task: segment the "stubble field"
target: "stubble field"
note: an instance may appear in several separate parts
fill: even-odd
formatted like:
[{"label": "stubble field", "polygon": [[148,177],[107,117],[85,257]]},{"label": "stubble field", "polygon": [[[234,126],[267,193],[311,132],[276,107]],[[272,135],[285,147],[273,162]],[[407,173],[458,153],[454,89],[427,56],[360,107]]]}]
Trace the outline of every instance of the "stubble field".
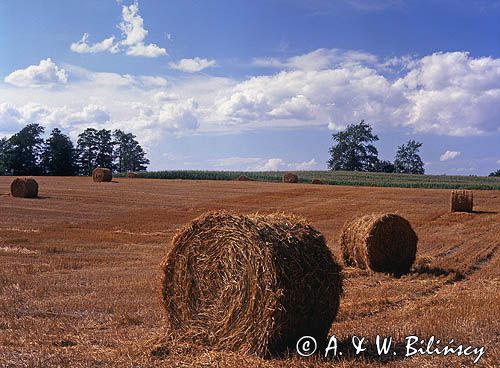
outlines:
[{"label": "stubble field", "polygon": [[[249,182],[136,179],[117,178],[114,182],[97,184],[86,178],[37,178],[40,188],[39,199],[21,199],[8,196],[11,178],[0,176],[0,367],[187,367],[191,366],[250,367],[361,367],[452,367],[472,365],[473,357],[415,355],[404,359],[405,337],[413,334],[425,339],[433,335],[445,343],[452,339],[459,344],[485,347],[486,352],[476,366],[495,367],[499,364],[500,344],[500,190],[474,191],[475,213],[449,213],[449,190],[330,186]],[[340,259],[339,235],[344,222],[357,215],[378,212],[396,212],[409,219],[419,238],[417,264],[413,272],[400,278],[348,268],[344,269],[344,290],[339,313],[329,334],[338,336],[343,357],[323,359],[317,356],[302,359],[296,355],[266,360],[234,353],[215,353],[203,349],[173,348],[161,356],[150,354],[165,331],[164,313],[160,295],[160,263],[170,247],[170,241],[177,228],[206,211],[224,209],[243,213],[285,211],[305,216],[324,235],[333,253]],[[396,344],[396,355],[377,356],[373,344],[376,335],[391,336]],[[350,344],[352,335],[366,337],[368,350],[356,355]]]}]

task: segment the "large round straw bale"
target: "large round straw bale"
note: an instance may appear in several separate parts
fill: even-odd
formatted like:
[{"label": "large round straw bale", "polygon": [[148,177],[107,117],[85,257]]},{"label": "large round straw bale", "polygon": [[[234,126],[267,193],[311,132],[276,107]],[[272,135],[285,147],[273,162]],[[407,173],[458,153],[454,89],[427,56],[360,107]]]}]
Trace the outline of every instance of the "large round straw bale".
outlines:
[{"label": "large round straw bale", "polygon": [[285,183],[297,183],[298,181],[298,177],[296,174],[292,173],[285,173],[283,176],[282,181]]},{"label": "large round straw bale", "polygon": [[323,182],[319,179],[313,179],[311,183],[314,184],[323,184]]},{"label": "large round straw bale", "polygon": [[112,178],[112,172],[110,169],[106,168],[99,168],[99,167],[94,169],[92,173],[92,177],[94,182],[111,182]]},{"label": "large round straw bale", "polygon": [[173,238],[173,248],[162,264],[164,274],[163,283],[163,299],[170,328],[188,341],[216,350],[235,351],[263,356],[278,354],[289,348],[294,348],[299,338],[305,335],[315,336],[319,342],[324,341],[338,310],[342,286],[340,266],[326,245],[324,237],[302,218],[283,214],[245,216],[222,212],[209,212],[197,218],[180,230]]},{"label": "large round straw bale", "polygon": [[241,175],[235,180],[240,181],[253,181],[253,179],[248,177],[244,175]]},{"label": "large round straw bale", "polygon": [[11,194],[13,197],[30,198],[34,198],[38,196],[38,183],[34,179],[28,178],[17,178],[12,181],[10,189],[11,189]]},{"label": "large round straw bale", "polygon": [[127,177],[130,178],[139,178],[139,175],[137,173],[133,172],[129,172],[131,171],[127,172]]},{"label": "large round straw bale", "polygon": [[473,192],[470,190],[452,190],[450,200],[451,208],[451,212],[473,212]]},{"label": "large round straw bale", "polygon": [[340,241],[345,264],[348,265],[379,272],[384,272],[397,275],[401,275],[408,272],[415,260],[418,239],[416,234],[407,220],[396,214],[375,214],[358,217],[345,224],[342,232]]}]

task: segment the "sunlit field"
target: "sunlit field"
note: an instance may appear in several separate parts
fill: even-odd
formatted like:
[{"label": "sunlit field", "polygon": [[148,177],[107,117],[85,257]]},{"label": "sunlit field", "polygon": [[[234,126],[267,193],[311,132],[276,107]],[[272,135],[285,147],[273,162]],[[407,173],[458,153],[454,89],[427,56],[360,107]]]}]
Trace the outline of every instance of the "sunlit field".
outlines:
[{"label": "sunlit field", "polygon": [[[485,347],[485,353],[476,366],[495,367],[499,358],[500,304],[500,264],[498,252],[500,245],[500,190],[479,190],[474,192],[474,213],[449,213],[449,190],[388,188],[224,181],[157,180],[116,178],[110,183],[94,183],[87,177],[65,178],[37,177],[40,186],[39,199],[14,198],[8,195],[11,178],[1,177],[0,184],[0,367],[159,367],[215,366],[226,367],[258,366],[263,367],[454,367],[472,365],[473,356],[416,355],[404,358],[404,337],[414,334],[424,339],[434,336],[447,343],[452,338],[459,344]],[[179,227],[206,211],[214,209],[225,209],[242,213],[284,211],[302,215],[324,234],[330,248],[340,260],[339,235],[344,222],[357,215],[378,212],[396,212],[408,219],[419,237],[417,261],[411,273],[400,278],[344,267],[344,289],[339,313],[329,332],[339,339],[345,355],[327,359],[314,355],[305,359],[292,352],[287,356],[265,360],[257,357],[225,352],[212,352],[204,349],[168,347],[158,354],[158,344],[166,333],[165,316],[160,294],[160,263],[170,248],[171,237]],[[378,356],[373,345],[376,335],[392,336],[397,354],[393,356]],[[358,354],[349,348],[352,335],[366,337],[370,348]]]}]

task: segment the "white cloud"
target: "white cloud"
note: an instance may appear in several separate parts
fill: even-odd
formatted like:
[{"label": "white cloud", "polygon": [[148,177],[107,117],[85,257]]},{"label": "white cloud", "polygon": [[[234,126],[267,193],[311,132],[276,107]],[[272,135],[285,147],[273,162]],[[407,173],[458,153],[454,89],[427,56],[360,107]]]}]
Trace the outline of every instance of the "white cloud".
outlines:
[{"label": "white cloud", "polygon": [[347,126],[348,125],[338,124],[334,122],[335,121],[330,120],[327,126],[328,129],[334,131],[339,131],[344,130]]},{"label": "white cloud", "polygon": [[122,33],[125,38],[122,42],[123,45],[131,46],[143,42],[148,33],[148,31],[144,28],[143,19],[139,13],[139,7],[137,2],[135,2],[129,6],[122,6],[122,20],[118,26]]},{"label": "white cloud", "polygon": [[101,125],[109,121],[111,117],[109,113],[105,107],[91,104],[84,107],[82,111],[69,115],[66,120],[68,124],[94,124]]},{"label": "white cloud", "polygon": [[257,157],[227,157],[229,158],[224,158],[218,159],[213,161],[214,166],[219,167],[226,167],[239,166],[241,170],[241,165],[255,164],[256,163],[262,161],[262,159]]},{"label": "white cloud", "polygon": [[457,157],[462,153],[458,151],[450,151],[448,150],[440,156],[440,161],[447,161],[453,159]]},{"label": "white cloud", "polygon": [[275,58],[258,58],[254,59],[254,64],[261,67],[282,68],[301,70],[321,70],[344,64],[361,64],[365,63],[370,64],[375,64],[378,60],[376,56],[372,54],[364,52],[350,50],[330,49],[321,48],[305,54],[294,56],[283,60]]},{"label": "white cloud", "polygon": [[124,38],[121,42],[121,44],[128,47],[126,53],[128,55],[134,56],[155,57],[163,56],[167,54],[166,50],[154,44],[145,44],[144,41],[148,33],[148,32],[144,27],[144,22],[139,13],[139,7],[137,2],[135,2],[128,6],[124,5],[122,8],[122,20],[118,26],[121,31]]},{"label": "white cloud", "polygon": [[308,98],[303,95],[299,94],[283,101],[277,106],[269,112],[269,115],[274,118],[280,119],[293,118],[303,120],[311,120],[314,116],[314,110],[315,106],[312,105]]},{"label": "white cloud", "polygon": [[310,160],[305,162],[295,163],[289,164],[289,168],[290,167],[295,170],[309,170],[317,166],[317,163],[315,159],[314,158]]},{"label": "white cloud", "polygon": [[404,122],[404,110],[407,101],[400,88],[396,88],[385,78],[372,69],[361,66],[351,65],[335,69],[319,70],[305,70],[283,71],[275,75],[253,77],[236,85],[229,94],[220,93],[216,105],[221,120],[245,123],[258,122],[272,124],[303,125],[307,123],[318,125],[323,125],[328,121],[338,122],[336,126],[365,119],[371,123]]},{"label": "white cloud", "polygon": [[202,70],[215,65],[216,64],[215,60],[210,60],[203,58],[196,57],[192,59],[182,59],[176,63],[170,61],[169,66],[173,69],[179,70],[190,73],[198,72]]},{"label": "white cloud", "polygon": [[88,44],[89,33],[84,33],[81,40],[77,42],[71,44],[70,48],[72,52],[81,53],[95,53],[108,51],[112,53],[116,53],[119,51],[118,46],[114,42],[115,37],[113,36],[107,38],[100,42],[95,43],[92,45]]},{"label": "white cloud", "polygon": [[[283,70],[272,75],[260,75],[239,80],[228,78],[214,77],[199,73],[166,79],[158,75],[145,76],[92,71],[66,64],[60,69],[49,59],[40,63],[49,62],[58,74],[63,73],[58,82],[65,85],[64,89],[30,88],[38,79],[25,77],[18,88],[0,85],[0,101],[4,103],[3,112],[13,129],[30,116],[45,124],[65,124],[68,130],[77,131],[86,106],[98,106],[109,115],[109,121],[101,119],[100,126],[134,131],[142,141],[157,141],[166,134],[203,133],[231,133],[252,130],[314,126],[335,131],[345,128],[346,124],[358,122],[363,119],[374,126],[376,130],[398,127],[403,131],[445,135],[480,135],[500,133],[500,124],[497,118],[500,114],[500,59],[471,57],[465,53],[440,53],[413,60],[403,74],[393,78],[384,75],[376,65],[349,63],[318,70],[302,69]],[[268,159],[264,159],[251,165],[265,166]],[[284,162],[282,168],[291,169],[288,162]],[[445,80],[441,79],[441,73],[449,73]],[[276,160],[266,165],[278,165]],[[446,70],[441,69],[442,64],[447,65]]]},{"label": "white cloud", "polygon": [[126,54],[132,56],[139,56],[148,57],[152,58],[166,55],[167,54],[165,49],[159,47],[155,44],[149,44],[145,45],[143,42],[132,45],[127,49]]},{"label": "white cloud", "polygon": [[284,167],[285,163],[283,159],[279,158],[272,158],[270,159],[269,159],[261,165],[256,166],[254,169],[257,171],[278,171]]},{"label": "white cloud", "polygon": [[499,164],[500,164],[500,160],[497,160],[496,163]]},{"label": "white cloud", "polygon": [[15,107],[8,103],[0,103],[0,132],[3,133],[9,132],[17,130],[22,120],[22,113]]},{"label": "white cloud", "polygon": [[38,65],[32,65],[24,69],[19,69],[14,71],[4,78],[4,82],[20,87],[34,87],[53,86],[67,83],[68,78],[65,70],[59,67],[49,58],[43,60],[42,59]]},{"label": "white cloud", "polygon": [[267,160],[263,159],[257,164],[248,168],[248,170],[257,171],[272,171],[295,170],[309,170],[317,167],[317,163],[314,158],[309,161],[295,163],[293,162],[287,162],[281,158],[272,158]]},{"label": "white cloud", "polygon": [[123,45],[126,54],[132,56],[139,56],[152,58],[167,55],[166,49],[160,47],[154,43],[146,44],[144,41],[149,32],[144,27],[144,21],[139,12],[139,6],[137,1],[128,6],[122,5],[122,19],[117,28],[121,31],[123,38],[119,43],[114,43],[115,35],[100,42],[90,45],[87,43],[89,35],[85,33],[80,41],[71,44],[70,49],[75,52],[80,53],[95,53],[108,51],[112,53],[116,53],[124,49],[119,47]]},{"label": "white cloud", "polygon": [[487,57],[473,58],[466,52],[450,52],[448,53],[436,53],[418,60],[406,76],[396,81],[395,85],[404,86],[404,91],[408,99],[408,105],[409,111],[407,119],[408,125],[413,127],[415,131],[460,136],[475,135],[500,131],[500,125],[497,118],[500,113],[500,60]]},{"label": "white cloud", "polygon": [[173,103],[164,104],[159,111],[158,119],[158,123],[168,129],[177,131],[194,130],[198,128],[199,124],[198,120],[196,116],[196,112],[198,105],[192,97],[190,99]]}]

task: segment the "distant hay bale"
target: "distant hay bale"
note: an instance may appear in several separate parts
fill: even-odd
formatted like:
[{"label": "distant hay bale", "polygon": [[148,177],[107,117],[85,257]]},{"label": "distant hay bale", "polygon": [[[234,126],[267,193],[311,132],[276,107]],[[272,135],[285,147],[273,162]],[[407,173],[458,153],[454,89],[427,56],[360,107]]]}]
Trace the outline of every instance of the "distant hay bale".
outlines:
[{"label": "distant hay bale", "polygon": [[396,214],[375,214],[358,217],[346,223],[343,228],[340,241],[345,265],[353,266],[378,272],[383,272],[398,275],[408,273],[415,260],[418,239],[416,234],[407,220]]},{"label": "distant hay bale", "polygon": [[298,181],[298,177],[296,174],[292,173],[285,173],[282,179],[283,183],[297,183]]},{"label": "distant hay bale", "polygon": [[112,172],[110,169],[106,168],[95,168],[92,173],[92,177],[94,182],[111,182],[112,178]]},{"label": "distant hay bale", "polygon": [[451,212],[473,212],[473,192],[470,190],[452,190],[450,200],[451,208]]},{"label": "distant hay bale", "polygon": [[254,181],[253,179],[248,177],[244,175],[239,176],[236,180],[239,181]]},{"label": "distant hay bale", "polygon": [[133,172],[127,172],[127,177],[130,178],[139,178],[139,175],[137,173]]},{"label": "distant hay bale", "polygon": [[313,179],[311,183],[314,184],[323,184],[323,182],[319,179]]},{"label": "distant hay bale", "polygon": [[13,197],[28,198],[34,198],[38,196],[38,184],[35,179],[27,178],[17,178],[12,181],[10,189],[11,189],[11,194]]},{"label": "distant hay bale", "polygon": [[327,247],[324,237],[303,219],[292,215],[279,214],[265,215],[237,215],[222,211],[206,213],[179,230],[172,240],[173,248],[163,262],[162,294],[170,329],[187,341],[215,350],[234,351],[262,356],[275,355],[295,346],[299,338],[305,335],[315,336],[320,344],[325,339],[338,310],[342,288],[341,267]]}]

